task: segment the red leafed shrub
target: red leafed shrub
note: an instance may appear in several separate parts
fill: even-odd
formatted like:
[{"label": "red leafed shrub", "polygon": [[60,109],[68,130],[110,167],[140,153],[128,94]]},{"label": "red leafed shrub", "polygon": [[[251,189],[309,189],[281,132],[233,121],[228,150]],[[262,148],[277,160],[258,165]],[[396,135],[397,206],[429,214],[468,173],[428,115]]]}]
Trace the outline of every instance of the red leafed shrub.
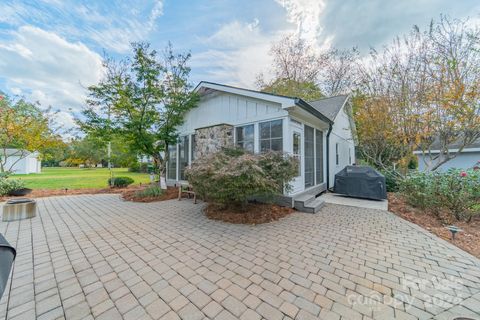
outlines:
[{"label": "red leafed shrub", "polygon": [[186,174],[189,182],[200,196],[210,202],[221,205],[226,208],[246,208],[249,199],[255,196],[267,199],[281,193],[284,189],[288,191],[291,187],[289,183],[297,174],[297,162],[292,158],[279,152],[270,152],[259,154],[252,154],[237,150],[228,149],[201,158],[193,162],[191,167],[187,169]]}]

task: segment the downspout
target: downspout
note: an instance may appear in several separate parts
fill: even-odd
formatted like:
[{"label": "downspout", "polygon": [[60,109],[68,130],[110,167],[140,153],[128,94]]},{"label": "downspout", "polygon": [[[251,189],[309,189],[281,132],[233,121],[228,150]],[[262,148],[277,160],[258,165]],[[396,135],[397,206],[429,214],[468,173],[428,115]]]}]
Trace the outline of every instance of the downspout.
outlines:
[{"label": "downspout", "polygon": [[330,168],[329,170],[330,164],[330,135],[332,131],[333,126],[332,123],[329,123],[329,127],[326,138],[326,161],[327,175],[326,179],[327,183],[327,190],[331,190],[329,189],[330,179]]}]

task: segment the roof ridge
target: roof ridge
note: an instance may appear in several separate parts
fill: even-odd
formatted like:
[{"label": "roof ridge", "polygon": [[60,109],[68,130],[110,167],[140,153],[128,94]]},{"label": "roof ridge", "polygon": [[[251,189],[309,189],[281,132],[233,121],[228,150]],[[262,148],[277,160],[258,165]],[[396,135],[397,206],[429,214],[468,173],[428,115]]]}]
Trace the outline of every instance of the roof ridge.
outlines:
[{"label": "roof ridge", "polygon": [[307,102],[312,102],[321,101],[334,98],[341,97],[347,97],[350,95],[348,94],[339,94],[341,95],[337,95],[328,97],[320,98],[321,99],[311,100]]}]

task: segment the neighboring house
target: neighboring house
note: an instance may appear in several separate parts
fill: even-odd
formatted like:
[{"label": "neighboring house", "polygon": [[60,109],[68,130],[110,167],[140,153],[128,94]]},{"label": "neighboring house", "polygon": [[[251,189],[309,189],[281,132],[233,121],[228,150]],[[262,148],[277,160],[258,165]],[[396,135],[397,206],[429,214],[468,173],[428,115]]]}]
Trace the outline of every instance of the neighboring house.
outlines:
[{"label": "neighboring house", "polygon": [[[4,165],[5,170],[9,170],[16,174],[41,173],[41,161],[38,159],[39,155],[37,152],[31,152],[23,150],[15,149],[6,149],[4,150],[0,150],[0,160]],[[7,155],[6,163],[4,156],[5,152]]]},{"label": "neighboring house", "polygon": [[[480,160],[480,139],[472,144],[465,148],[454,158],[448,161],[439,167],[436,171],[446,171],[451,168],[467,169],[471,168],[477,164]],[[423,155],[422,151],[418,150],[414,152],[418,159],[418,171],[424,171],[428,170],[438,162],[434,160],[432,161],[428,155]],[[430,146],[430,152],[434,157],[440,153],[440,145],[437,143],[433,143],[431,147]],[[453,144],[449,146],[449,152],[453,153],[457,152],[460,146],[457,144]]]},{"label": "neighboring house", "polygon": [[179,143],[169,148],[170,160],[167,166],[167,184],[173,185],[177,182],[185,180],[185,169],[194,159],[226,147],[239,147],[255,153],[271,150],[289,153],[300,160],[299,174],[291,183],[294,189],[283,197],[284,203],[293,206],[295,199],[312,199],[311,195],[317,195],[333,185],[333,176],[346,165],[355,162],[355,128],[351,116],[351,107],[347,96],[343,96],[320,100],[309,103],[301,99],[271,94],[208,82],[201,82],[195,89],[200,96],[199,105],[187,113],[184,124],[178,128],[180,136]]}]

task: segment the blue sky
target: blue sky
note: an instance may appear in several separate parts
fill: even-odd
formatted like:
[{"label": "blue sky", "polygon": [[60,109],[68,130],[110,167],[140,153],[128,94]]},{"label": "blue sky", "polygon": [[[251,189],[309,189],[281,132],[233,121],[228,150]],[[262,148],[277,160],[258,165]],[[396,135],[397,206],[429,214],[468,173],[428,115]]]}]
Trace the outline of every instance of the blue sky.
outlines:
[{"label": "blue sky", "polygon": [[256,74],[267,70],[270,62],[269,49],[272,42],[289,33],[297,33],[318,48],[337,47],[346,48],[358,46],[362,54],[367,54],[370,47],[380,47],[392,40],[394,36],[406,33],[415,24],[426,26],[432,18],[437,18],[441,12],[456,18],[469,18],[472,25],[479,22],[480,2],[473,0],[452,1],[448,0],[224,0],[193,1],[171,0],[102,1],[46,0],[25,1],[1,0],[0,5],[0,90],[12,95],[20,95],[60,110],[58,120],[68,126],[72,125],[72,115],[78,114],[84,103],[86,86],[96,83],[102,76],[101,60],[104,51],[111,56],[119,58],[129,54],[129,43],[133,41],[149,41],[155,49],[162,49],[170,40],[176,50],[192,52],[192,79],[194,83],[204,80],[213,81],[253,88]]}]

